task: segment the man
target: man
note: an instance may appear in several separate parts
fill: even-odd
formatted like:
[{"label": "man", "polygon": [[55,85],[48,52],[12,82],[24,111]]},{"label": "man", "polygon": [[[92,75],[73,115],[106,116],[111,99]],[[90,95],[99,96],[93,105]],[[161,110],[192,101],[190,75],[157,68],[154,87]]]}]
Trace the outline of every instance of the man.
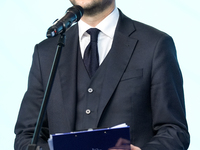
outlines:
[{"label": "man", "polygon": [[[38,144],[45,150],[48,149],[47,140],[50,134],[57,133],[61,133],[92,128],[110,127],[122,123],[126,123],[130,126],[131,142],[131,150],[187,150],[189,143],[189,136],[185,113],[182,77],[177,60],[175,47],[172,38],[166,34],[151,27],[132,20],[127,17],[119,10],[115,6],[115,0],[70,0],[73,5],[81,5],[84,9],[84,14],[79,23],[66,32],[66,45],[63,49],[48,106],[46,118],[45,118]],[[54,55],[58,38],[57,37],[43,41],[35,47],[32,66],[30,72],[28,89],[23,99],[18,119],[15,130],[16,135],[15,146],[15,150],[24,150],[31,140],[44,92]],[[98,43],[99,67],[93,75],[89,76],[89,71],[84,63],[85,61],[85,50],[90,40],[89,28],[98,28]]]}]

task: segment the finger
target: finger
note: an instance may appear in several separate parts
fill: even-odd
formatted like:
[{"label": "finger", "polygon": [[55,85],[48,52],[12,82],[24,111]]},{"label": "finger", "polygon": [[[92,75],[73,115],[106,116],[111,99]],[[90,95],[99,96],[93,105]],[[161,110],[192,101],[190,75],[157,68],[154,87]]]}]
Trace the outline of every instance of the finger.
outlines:
[{"label": "finger", "polygon": [[131,144],[131,150],[142,150],[140,148]]},{"label": "finger", "polygon": [[119,146],[123,145],[131,143],[129,142],[131,141],[121,138],[117,141],[117,142],[115,146]]}]

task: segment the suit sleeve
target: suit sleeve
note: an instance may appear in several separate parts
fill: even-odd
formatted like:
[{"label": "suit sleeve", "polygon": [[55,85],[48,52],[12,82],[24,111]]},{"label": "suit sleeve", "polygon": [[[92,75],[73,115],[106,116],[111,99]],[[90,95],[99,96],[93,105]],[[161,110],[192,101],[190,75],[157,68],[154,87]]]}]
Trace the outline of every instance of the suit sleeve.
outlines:
[{"label": "suit sleeve", "polygon": [[[28,87],[27,91],[24,96],[19,113],[17,121],[15,128],[15,133],[16,135],[14,147],[15,147],[15,150],[25,150],[28,144],[30,144],[32,139],[35,127],[39,113],[44,93],[44,89],[42,81],[40,66],[40,64],[38,55],[37,46],[36,45],[35,50],[33,56],[33,60],[30,72],[29,74]],[[47,141],[49,135],[48,130],[48,125],[46,117],[44,120],[43,126],[41,130],[38,142],[38,145],[42,147],[43,149],[44,150],[49,150],[48,146]]]},{"label": "suit sleeve", "polygon": [[152,125],[155,135],[150,142],[145,145],[141,150],[186,150],[188,147],[190,138],[189,137],[188,129],[186,120],[185,111],[184,97],[183,88],[183,81],[182,76],[177,59],[175,46],[173,41],[171,37],[167,35],[163,35],[159,40],[156,45],[154,53],[152,62],[151,83],[151,96],[152,118],[153,123]]}]

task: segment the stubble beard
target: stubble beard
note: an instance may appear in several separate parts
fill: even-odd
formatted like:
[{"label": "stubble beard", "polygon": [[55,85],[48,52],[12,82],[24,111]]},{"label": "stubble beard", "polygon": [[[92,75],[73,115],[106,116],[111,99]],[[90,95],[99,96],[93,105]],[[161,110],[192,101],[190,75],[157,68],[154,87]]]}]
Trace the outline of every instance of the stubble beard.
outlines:
[{"label": "stubble beard", "polygon": [[[100,13],[101,13],[105,10],[112,4],[113,0],[103,0],[103,2],[101,1],[95,1],[95,0],[86,6],[82,6],[84,10],[84,15],[87,16],[91,16],[89,17],[95,16]],[[77,0],[70,0],[73,5],[80,5],[75,1]]]}]

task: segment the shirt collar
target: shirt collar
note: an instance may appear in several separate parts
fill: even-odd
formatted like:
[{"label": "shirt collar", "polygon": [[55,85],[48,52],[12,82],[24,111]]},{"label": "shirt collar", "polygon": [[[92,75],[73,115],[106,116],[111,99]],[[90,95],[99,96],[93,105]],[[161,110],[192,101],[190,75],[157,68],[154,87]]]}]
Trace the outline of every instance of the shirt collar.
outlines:
[{"label": "shirt collar", "polygon": [[[95,27],[97,28],[102,32],[111,38],[115,37],[114,36],[115,28],[116,28],[119,17],[119,12],[117,8],[115,6],[115,8],[111,14],[110,14]],[[79,38],[81,39],[84,33],[90,28],[92,28],[91,26],[81,20],[78,22],[79,32]]]}]

